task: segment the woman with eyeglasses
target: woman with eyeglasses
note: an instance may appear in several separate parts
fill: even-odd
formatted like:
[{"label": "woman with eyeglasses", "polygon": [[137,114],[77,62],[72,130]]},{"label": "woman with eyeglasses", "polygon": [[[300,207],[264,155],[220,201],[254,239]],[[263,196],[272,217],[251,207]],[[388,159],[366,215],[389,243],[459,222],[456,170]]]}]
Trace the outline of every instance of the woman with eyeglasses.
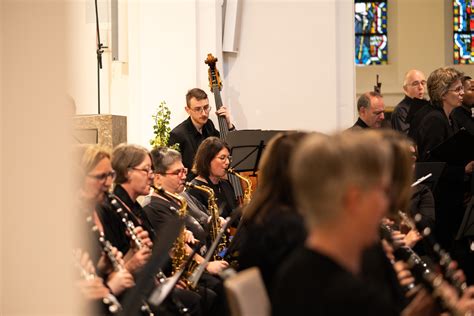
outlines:
[{"label": "woman with eyeglasses", "polygon": [[443,67],[432,72],[427,81],[428,92],[430,97],[430,112],[425,114],[416,132],[415,141],[418,147],[419,157],[419,162],[434,161],[447,162],[437,186],[434,190],[437,236],[442,246],[449,250],[454,250],[454,246],[460,246],[459,242],[454,242],[464,214],[464,176],[472,174],[474,162],[470,162],[465,165],[456,164],[436,156],[431,153],[433,149],[455,134],[450,117],[452,110],[462,105],[464,90],[461,80],[463,75],[460,71],[449,67]]},{"label": "woman with eyeglasses", "polygon": [[[216,196],[218,206],[221,211],[221,217],[225,218],[231,215],[233,211],[238,205],[235,196],[233,187],[227,179],[227,170],[230,165],[231,159],[229,146],[222,140],[216,137],[209,137],[202,142],[198,149],[194,159],[193,172],[198,176],[191,181],[195,185],[204,185],[209,187],[214,190],[215,198]],[[198,199],[204,205],[208,208],[208,195],[200,190],[190,188],[189,193]]]},{"label": "woman with eyeglasses", "polygon": [[[82,267],[80,272],[96,276],[93,278],[87,278],[77,283],[82,293],[86,298],[99,300],[112,294],[118,297],[127,289],[134,286],[134,279],[131,273],[126,269],[118,271],[113,271],[110,261],[99,246],[97,233],[92,231],[92,225],[103,232],[103,226],[99,219],[99,211],[98,207],[104,203],[111,186],[115,177],[115,173],[111,166],[110,153],[105,149],[97,145],[81,145],[76,148],[77,169],[80,181],[78,189],[79,205],[81,210],[77,222],[82,224],[84,229],[82,235],[89,242],[86,246],[82,246],[75,251],[78,266]],[[115,257],[117,262],[125,266],[122,254],[114,246],[111,250]],[[104,278],[97,277],[98,274]]]},{"label": "woman with eyeglasses", "polygon": [[[195,262],[199,264],[205,259],[200,255],[205,255],[209,243],[206,243],[209,229],[208,225],[209,217],[204,206],[192,196],[182,194],[184,190],[187,170],[183,165],[181,158],[181,154],[175,150],[164,147],[152,149],[151,154],[155,171],[154,186],[163,189],[172,194],[177,194],[183,196],[187,201],[187,215],[185,218],[185,242],[191,247],[186,247],[188,255],[193,250],[190,248],[200,243],[202,246],[194,258]],[[206,314],[213,315],[225,315],[226,311],[225,297],[221,281],[216,275],[228,267],[228,262],[221,260],[207,262],[206,271],[202,276],[199,283],[201,292],[205,291],[206,295],[202,295],[207,299],[204,303],[206,307]],[[178,211],[181,206],[174,198],[160,192],[152,192],[149,203],[143,208],[158,236],[164,227],[172,221],[179,217]]]},{"label": "woman with eyeglasses", "polygon": [[[127,212],[129,218],[135,225],[143,228],[153,241],[156,237],[156,233],[150,220],[137,200],[139,196],[148,195],[154,178],[154,168],[150,154],[146,148],[137,145],[121,144],[114,149],[112,155],[112,166],[117,174],[115,182],[114,194],[124,212]],[[178,309],[182,311],[182,308],[176,308],[176,306],[186,306],[190,315],[200,315],[202,311],[200,305],[201,297],[196,293],[178,288],[174,288],[168,301],[165,301],[165,308],[173,313],[179,313]],[[132,244],[131,236],[125,233],[123,223],[117,224],[114,227],[120,227],[121,233],[121,239],[126,238],[128,243],[126,249],[130,249],[136,259],[134,263],[136,270],[140,269],[149,261],[151,254],[152,243],[148,240],[143,247],[137,249],[129,245]],[[166,274],[169,270],[169,266],[163,268]],[[169,256],[165,252],[163,256]],[[176,305],[175,301],[180,302]]]}]

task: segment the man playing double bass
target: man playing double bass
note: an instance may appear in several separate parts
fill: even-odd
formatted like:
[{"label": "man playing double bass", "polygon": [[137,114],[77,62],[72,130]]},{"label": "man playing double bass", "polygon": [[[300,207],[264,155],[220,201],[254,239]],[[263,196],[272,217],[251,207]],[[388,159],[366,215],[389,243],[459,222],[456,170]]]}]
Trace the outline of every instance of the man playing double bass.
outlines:
[{"label": "man playing double bass", "polygon": [[[212,136],[219,137],[219,132],[215,127],[213,123],[209,118],[209,114],[211,110],[206,92],[198,88],[192,88],[186,95],[186,105],[185,110],[189,116],[188,118],[173,129],[170,134],[168,145],[179,144],[179,149],[182,155],[182,161],[185,167],[191,170],[194,157],[198,147],[205,138]],[[230,131],[234,130],[235,128],[230,119],[230,115],[226,106],[221,106],[216,112],[217,115],[225,118]],[[192,173],[188,173],[187,178],[188,181],[195,177]]]}]

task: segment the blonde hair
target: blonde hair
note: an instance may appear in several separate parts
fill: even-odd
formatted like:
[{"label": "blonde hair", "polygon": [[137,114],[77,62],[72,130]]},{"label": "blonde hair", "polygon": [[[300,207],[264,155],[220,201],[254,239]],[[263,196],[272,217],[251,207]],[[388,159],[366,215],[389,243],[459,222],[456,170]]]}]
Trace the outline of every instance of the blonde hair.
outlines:
[{"label": "blonde hair", "polygon": [[429,97],[432,104],[438,107],[442,107],[443,105],[442,98],[448,91],[451,85],[455,83],[457,80],[461,80],[463,76],[463,73],[453,68],[449,67],[443,67],[435,70],[431,73],[427,81],[427,85]]},{"label": "blonde hair", "polygon": [[346,132],[327,137],[316,134],[308,136],[296,150],[291,163],[291,172],[296,200],[300,210],[305,218],[308,228],[312,228],[337,218],[343,206],[343,198],[349,186],[354,185],[364,190],[371,188],[379,183],[384,175],[390,175],[391,160],[389,146],[373,133],[359,131],[357,132]]},{"label": "blonde hair", "polygon": [[74,151],[74,155],[77,160],[77,167],[80,172],[84,176],[93,170],[102,159],[107,158],[111,158],[110,151],[106,148],[100,145],[92,144],[82,144],[76,146]]}]

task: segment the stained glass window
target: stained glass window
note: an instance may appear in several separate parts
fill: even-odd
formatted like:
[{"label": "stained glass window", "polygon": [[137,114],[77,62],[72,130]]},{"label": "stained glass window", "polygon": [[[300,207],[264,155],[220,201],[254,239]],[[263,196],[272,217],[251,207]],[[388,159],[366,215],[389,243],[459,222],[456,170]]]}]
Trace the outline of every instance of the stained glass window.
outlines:
[{"label": "stained glass window", "polygon": [[387,62],[388,49],[387,42],[387,1],[378,1],[374,0],[370,1],[363,1],[355,0],[355,60],[356,64],[361,65],[386,64]]},{"label": "stained glass window", "polygon": [[454,54],[454,64],[470,64],[474,63],[474,16],[473,12],[474,6],[474,0],[453,0],[453,22],[454,30],[453,34]]}]

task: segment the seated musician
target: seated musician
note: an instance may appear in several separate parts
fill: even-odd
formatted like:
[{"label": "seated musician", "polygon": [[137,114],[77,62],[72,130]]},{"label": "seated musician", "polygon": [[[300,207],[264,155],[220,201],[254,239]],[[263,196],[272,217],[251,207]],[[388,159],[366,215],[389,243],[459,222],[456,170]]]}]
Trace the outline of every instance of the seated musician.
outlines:
[{"label": "seated musician", "polygon": [[297,247],[303,245],[306,236],[306,232],[301,215],[297,211],[294,198],[294,193],[290,182],[288,166],[295,147],[299,144],[306,134],[299,132],[277,134],[267,145],[259,165],[259,184],[250,203],[244,208],[242,219],[232,244],[239,239],[239,245],[232,251],[238,251],[238,262],[240,271],[256,265],[260,270],[268,291],[272,288],[273,279],[279,264]]},{"label": "seated musician", "polygon": [[[133,145],[121,144],[114,149],[112,155],[112,166],[117,175],[115,181],[114,195],[121,207],[123,212],[126,212],[128,219],[139,229],[145,230],[150,238],[154,240],[156,235],[151,223],[137,200],[139,196],[149,194],[154,174],[152,161],[149,152],[141,146]],[[132,266],[134,271],[138,271],[142,267],[148,262],[151,256],[151,251],[152,243],[142,241],[143,246],[137,246],[137,243],[132,238],[131,233],[125,230],[125,225],[120,219],[117,221],[117,212],[113,212],[110,206],[103,213],[104,217],[110,220],[108,228],[111,237],[116,238],[121,247],[117,246],[123,253],[130,253],[131,259],[127,262],[128,256],[125,256],[126,264]],[[197,315],[201,314],[201,304],[202,298],[196,293],[178,288],[174,288],[164,307],[168,311],[177,313],[181,310],[183,305],[187,308],[189,313],[193,315]]]},{"label": "seated musician", "polygon": [[[103,249],[97,247],[98,243],[98,234],[91,229],[94,225],[102,232],[103,228],[97,216],[97,206],[103,203],[115,177],[115,173],[111,167],[110,154],[107,150],[97,145],[81,145],[76,148],[77,167],[79,183],[78,192],[81,211],[78,215],[79,216],[78,223],[82,223],[86,230],[81,236],[87,236],[87,245],[80,248],[75,251],[76,259],[85,279],[77,283],[78,284],[84,297],[91,299],[102,299],[107,297],[113,293],[113,295],[119,297],[125,290],[134,286],[134,279],[130,272],[125,268],[119,270],[115,270],[110,261],[106,256]],[[116,262],[124,268],[125,264],[122,258],[122,253],[113,246],[110,250],[115,257]],[[90,222],[86,224],[86,217]],[[140,236],[145,239],[145,235]]]},{"label": "seated musician", "polygon": [[[157,192],[153,192],[151,196],[150,203],[145,206],[144,210],[158,236],[163,228],[170,220],[178,217],[181,206],[174,197],[170,197],[169,194],[178,195],[184,191],[187,170],[183,165],[181,159],[181,154],[175,150],[164,147],[153,149],[151,153],[155,170],[154,184],[155,188],[163,188],[167,193]],[[211,297],[214,303],[207,314],[214,315],[222,315],[226,313],[227,307],[222,282],[216,275],[223,271],[228,265],[227,261],[219,260],[211,261],[207,263],[203,263],[204,258],[198,254],[195,254],[195,260],[197,264],[205,264],[207,273],[202,274],[199,283],[201,293],[206,288],[206,296],[210,301]],[[209,216],[200,209],[192,209],[192,203],[187,203],[188,207],[187,210],[188,214],[185,217],[185,236],[184,241],[192,247],[197,243],[202,242],[206,246],[206,241],[209,230],[208,221]],[[192,214],[198,214],[203,225],[190,215],[189,210],[192,210]],[[186,248],[188,255],[192,250],[188,245]],[[200,247],[205,251],[201,254],[205,255],[206,247]],[[195,205],[200,201],[194,201]]]},{"label": "seated musician", "polygon": [[[197,176],[192,182],[192,184],[199,185],[204,185],[209,187],[214,190],[215,198],[216,196],[218,206],[221,211],[221,216],[225,218],[229,216],[237,206],[237,202],[235,198],[233,187],[226,178],[228,169],[230,165],[231,159],[229,146],[222,140],[216,137],[209,137],[202,142],[198,149],[194,160],[193,171]],[[208,209],[208,195],[200,190],[190,188],[189,193],[195,197]]]},{"label": "seated musician", "polygon": [[[179,194],[184,191],[187,169],[183,166],[180,153],[172,149],[166,148],[158,148],[151,151],[155,170],[155,174],[154,183],[155,187],[160,187],[172,194]],[[159,192],[153,192],[150,203],[145,206],[144,210],[148,217],[154,229],[158,232],[171,219],[179,216],[177,212],[180,208],[179,202]],[[208,221],[209,216],[201,210],[193,210],[193,212],[201,212],[200,216],[205,223],[201,224],[192,216],[188,213],[185,218],[186,232],[186,242],[192,245],[198,242],[206,243],[209,228]],[[207,271],[213,274],[217,274],[228,266],[227,262],[221,260],[210,262],[207,267]],[[203,260],[202,257],[198,259],[199,262]]]},{"label": "seated musician", "polygon": [[[380,221],[386,215],[390,201],[389,192],[391,151],[387,144],[367,133],[348,133],[327,137],[312,134],[298,147],[291,163],[291,169],[296,201],[304,217],[308,232],[305,245],[294,252],[281,268],[275,282],[273,302],[273,315],[299,314],[342,315],[348,312],[359,315],[399,315],[399,309],[377,291],[370,288],[361,278],[361,267],[363,251],[377,241]],[[404,309],[404,314],[411,315],[418,311],[414,309],[430,302],[426,294],[421,293]]]}]

